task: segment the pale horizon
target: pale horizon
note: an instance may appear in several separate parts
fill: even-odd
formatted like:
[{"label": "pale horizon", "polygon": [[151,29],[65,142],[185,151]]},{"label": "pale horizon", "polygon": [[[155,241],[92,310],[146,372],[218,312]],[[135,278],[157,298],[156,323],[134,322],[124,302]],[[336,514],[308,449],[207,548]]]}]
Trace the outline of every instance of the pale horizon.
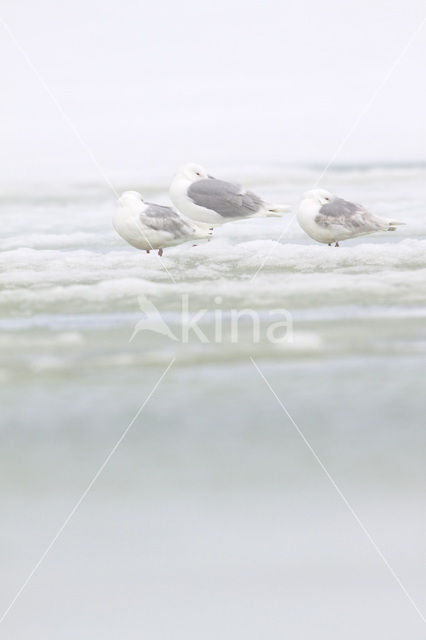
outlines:
[{"label": "pale horizon", "polygon": [[[194,161],[210,166],[326,165],[401,56],[398,63],[335,159],[335,164],[415,164],[425,162],[426,134],[426,99],[422,81],[426,51],[426,37],[416,31],[424,18],[422,2],[397,3],[363,2],[344,10],[335,1],[298,7],[270,1],[260,12],[257,3],[233,2],[230,6],[222,0],[207,6],[191,1],[178,5],[120,3],[119,7],[88,4],[61,5],[48,0],[37,4],[5,2],[2,17],[107,175],[170,175],[183,162]],[[9,35],[4,30],[1,47],[6,66],[0,158],[1,180],[97,178],[91,160]]]}]

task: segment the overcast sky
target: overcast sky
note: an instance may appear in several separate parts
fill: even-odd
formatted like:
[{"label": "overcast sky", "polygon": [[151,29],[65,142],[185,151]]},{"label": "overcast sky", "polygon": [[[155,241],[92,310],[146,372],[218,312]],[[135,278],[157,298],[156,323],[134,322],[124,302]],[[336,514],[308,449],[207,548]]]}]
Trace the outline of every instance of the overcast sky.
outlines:
[{"label": "overcast sky", "polygon": [[[177,164],[191,160],[211,166],[248,165],[295,162],[326,162],[335,151],[426,15],[425,1],[332,0],[297,2],[273,0],[252,0],[108,1],[3,0],[2,16],[105,170],[110,174],[173,172]],[[95,177],[97,171],[10,36],[2,29],[1,57],[4,62],[0,159],[2,179],[63,176]],[[340,153],[336,161],[424,161],[426,140],[426,24]]]}]

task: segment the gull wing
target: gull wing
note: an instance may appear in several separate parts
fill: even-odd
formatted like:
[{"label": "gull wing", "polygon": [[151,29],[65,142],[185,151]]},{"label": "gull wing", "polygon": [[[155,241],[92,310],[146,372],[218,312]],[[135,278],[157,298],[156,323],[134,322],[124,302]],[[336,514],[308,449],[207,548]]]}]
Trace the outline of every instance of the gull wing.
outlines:
[{"label": "gull wing", "polygon": [[346,230],[358,234],[367,233],[388,228],[388,223],[370,212],[360,204],[354,203],[340,198],[336,198],[330,202],[321,206],[315,220],[316,223],[326,229],[344,228]]},{"label": "gull wing", "polygon": [[154,231],[168,233],[175,239],[193,234],[194,228],[175,211],[170,207],[160,205],[152,203],[146,203],[146,208],[139,216],[141,223]]},{"label": "gull wing", "polygon": [[256,213],[262,208],[264,203],[261,198],[252,192],[244,190],[239,184],[211,178],[197,181],[191,184],[187,193],[189,198],[197,205],[211,210],[224,217],[231,218],[248,217]]}]

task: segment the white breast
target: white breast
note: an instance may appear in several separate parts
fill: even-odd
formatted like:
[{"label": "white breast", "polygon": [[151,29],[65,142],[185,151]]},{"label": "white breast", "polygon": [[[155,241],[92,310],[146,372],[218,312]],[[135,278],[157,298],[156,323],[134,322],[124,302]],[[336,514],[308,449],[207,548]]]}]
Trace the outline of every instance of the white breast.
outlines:
[{"label": "white breast", "polygon": [[140,221],[139,213],[126,207],[118,206],[113,217],[113,226],[117,233],[127,242],[136,248],[144,250],[160,248],[162,239],[158,237],[157,233],[143,226]]},{"label": "white breast", "polygon": [[297,215],[298,221],[302,229],[312,238],[319,242],[328,243],[335,241],[333,231],[323,228],[316,223],[315,219],[319,211],[319,205],[310,199],[304,199],[301,203]]}]

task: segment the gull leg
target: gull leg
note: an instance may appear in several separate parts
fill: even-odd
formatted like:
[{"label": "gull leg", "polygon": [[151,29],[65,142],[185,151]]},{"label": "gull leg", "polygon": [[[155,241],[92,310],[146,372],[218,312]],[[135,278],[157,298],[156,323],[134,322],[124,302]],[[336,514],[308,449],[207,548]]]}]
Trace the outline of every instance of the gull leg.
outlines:
[{"label": "gull leg", "polygon": [[328,246],[330,247],[333,245],[330,243],[328,243]]},{"label": "gull leg", "polygon": [[338,241],[337,243],[336,241],[335,246],[335,247],[339,247],[340,246]]},{"label": "gull leg", "polygon": [[162,249],[158,249],[158,254],[160,257],[160,259],[163,254],[163,250]]},{"label": "gull leg", "polygon": [[147,248],[146,253],[149,254],[150,252],[149,248],[148,250]]}]

